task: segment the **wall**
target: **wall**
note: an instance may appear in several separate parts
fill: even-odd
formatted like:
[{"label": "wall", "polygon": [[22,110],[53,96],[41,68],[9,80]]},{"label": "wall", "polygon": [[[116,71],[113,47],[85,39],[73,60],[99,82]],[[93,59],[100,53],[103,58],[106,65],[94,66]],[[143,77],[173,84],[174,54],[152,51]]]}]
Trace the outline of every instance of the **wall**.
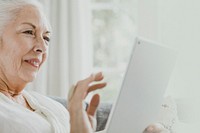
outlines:
[{"label": "wall", "polygon": [[[196,98],[200,97],[200,60],[200,36],[199,38],[200,32],[200,11],[199,4],[200,6],[200,1],[196,0],[187,0],[183,2],[180,0],[170,0],[166,1],[162,0],[159,7],[160,7],[159,11],[163,13],[159,17],[161,26],[160,27],[161,40],[168,45],[172,46],[179,50],[179,55],[178,59],[177,66],[174,76],[174,86],[175,87],[168,91],[173,93],[173,95],[180,96],[184,96]],[[172,89],[177,90],[173,92],[174,91]]]},{"label": "wall", "polygon": [[179,54],[177,60],[177,64],[168,88],[167,94],[171,95],[177,98],[187,97],[197,99],[200,97],[200,44],[200,11],[199,4],[200,6],[200,1],[196,0],[185,0],[184,2],[180,0],[153,0],[149,1],[145,0],[140,0],[139,15],[139,26],[138,30],[140,35],[153,40],[160,42],[169,46],[177,50]]}]

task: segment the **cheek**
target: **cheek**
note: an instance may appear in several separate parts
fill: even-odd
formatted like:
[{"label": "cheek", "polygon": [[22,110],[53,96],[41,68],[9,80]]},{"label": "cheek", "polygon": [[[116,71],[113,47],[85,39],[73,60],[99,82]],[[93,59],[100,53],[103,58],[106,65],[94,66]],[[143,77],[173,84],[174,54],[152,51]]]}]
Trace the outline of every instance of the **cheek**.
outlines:
[{"label": "cheek", "polygon": [[27,49],[23,47],[18,43],[14,43],[10,41],[9,42],[5,44],[6,43],[1,44],[3,45],[0,50],[1,62],[6,67],[10,69],[12,69],[8,71],[18,71],[16,70],[20,69],[23,57],[27,52]]},{"label": "cheek", "polygon": [[2,49],[5,53],[6,52],[10,54],[11,53],[17,56],[22,55],[30,49],[29,47],[31,47],[27,44],[29,44],[29,42],[22,38],[16,35],[15,36],[11,36],[11,39],[6,37],[3,38],[2,43]]},{"label": "cheek", "polygon": [[25,50],[22,48],[18,47],[14,47],[12,48],[8,48],[7,51],[6,49],[4,54],[5,58],[4,60],[7,60],[5,59],[9,60],[12,65],[16,67],[20,65],[23,57],[25,54]]},{"label": "cheek", "polygon": [[11,51],[13,52],[4,57],[3,61],[4,61],[6,67],[11,68],[15,71],[18,70],[21,65],[21,58],[19,58],[19,55],[15,52],[17,51]]},{"label": "cheek", "polygon": [[9,75],[16,75],[19,70],[21,65],[21,61],[18,59],[17,59],[15,54],[11,53],[10,53],[6,55],[4,54],[5,55],[0,54],[2,55],[0,58],[1,72],[2,70],[5,74],[7,73]]},{"label": "cheek", "polygon": [[48,53],[44,53],[46,54],[43,54],[41,66],[46,62],[48,55]]},{"label": "cheek", "polygon": [[2,37],[0,35],[0,50],[2,46]]}]

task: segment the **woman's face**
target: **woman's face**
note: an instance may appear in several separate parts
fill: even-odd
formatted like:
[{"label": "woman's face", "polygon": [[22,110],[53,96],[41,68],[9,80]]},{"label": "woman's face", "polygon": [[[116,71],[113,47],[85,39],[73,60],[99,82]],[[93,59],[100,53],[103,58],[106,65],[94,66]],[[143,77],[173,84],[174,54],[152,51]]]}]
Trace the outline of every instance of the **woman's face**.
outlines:
[{"label": "woman's face", "polygon": [[17,16],[15,20],[11,21],[5,28],[1,37],[0,38],[0,73],[4,75],[5,80],[8,82],[20,83],[22,82],[26,83],[30,82],[35,78],[40,67],[46,59],[47,55],[48,48],[50,35],[49,28],[50,28],[44,16],[40,13],[38,9],[32,6],[27,6],[21,10]]}]

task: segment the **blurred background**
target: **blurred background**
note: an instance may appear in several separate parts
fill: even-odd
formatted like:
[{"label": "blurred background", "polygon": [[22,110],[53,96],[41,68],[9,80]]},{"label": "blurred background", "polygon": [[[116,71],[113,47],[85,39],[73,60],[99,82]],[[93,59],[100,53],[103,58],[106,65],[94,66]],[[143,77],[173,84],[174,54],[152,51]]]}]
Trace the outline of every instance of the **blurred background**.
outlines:
[{"label": "blurred background", "polygon": [[[196,0],[184,0],[184,2],[180,0],[57,0],[40,0],[44,5],[49,19],[53,28],[53,35],[51,41],[49,52],[49,57],[48,61],[42,69],[36,81],[32,84],[30,84],[29,89],[37,91],[46,95],[51,95],[63,97],[67,97],[67,92],[71,85],[91,74],[98,71],[102,71],[105,76],[105,81],[108,82],[108,86],[104,90],[98,91],[102,96],[102,101],[112,101],[118,93],[129,58],[131,50],[134,44],[134,40],[137,35],[141,36],[168,46],[177,50],[179,53],[176,66],[171,78],[166,94],[171,96],[176,99],[187,98],[188,105],[195,104],[195,106],[199,107],[200,91],[200,7],[199,9],[200,1]],[[193,114],[198,112],[199,108],[195,108]]]}]

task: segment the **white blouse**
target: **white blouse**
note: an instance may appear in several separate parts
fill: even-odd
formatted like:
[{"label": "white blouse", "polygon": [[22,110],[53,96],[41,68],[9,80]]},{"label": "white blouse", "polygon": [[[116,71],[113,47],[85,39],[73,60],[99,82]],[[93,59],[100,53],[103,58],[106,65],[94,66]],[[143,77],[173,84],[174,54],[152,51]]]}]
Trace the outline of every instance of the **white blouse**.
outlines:
[{"label": "white blouse", "polygon": [[31,108],[35,110],[34,112],[14,102],[4,95],[4,94],[0,93],[0,133],[69,133],[70,131],[69,114],[66,108],[59,103],[45,96],[39,94],[35,92],[29,92],[23,91],[23,95],[27,100]]}]

